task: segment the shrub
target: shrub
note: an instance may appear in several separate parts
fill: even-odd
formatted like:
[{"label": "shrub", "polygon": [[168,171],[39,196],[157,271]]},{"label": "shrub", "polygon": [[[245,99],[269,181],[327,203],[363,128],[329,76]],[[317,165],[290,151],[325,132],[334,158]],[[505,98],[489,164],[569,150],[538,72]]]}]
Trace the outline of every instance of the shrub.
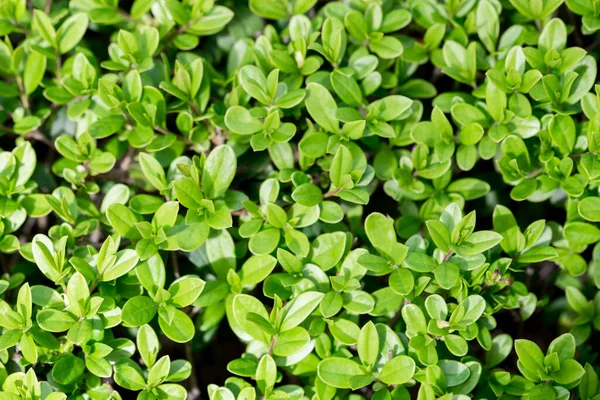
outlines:
[{"label": "shrub", "polygon": [[348,0],[260,0],[215,2],[211,0],[138,0],[127,2],[92,0],[2,0],[0,8],[0,116],[3,150],[0,154],[0,329],[0,400],[112,399],[313,400],[352,399],[600,399],[598,347],[600,324],[600,86],[596,84],[600,13],[596,0]]}]

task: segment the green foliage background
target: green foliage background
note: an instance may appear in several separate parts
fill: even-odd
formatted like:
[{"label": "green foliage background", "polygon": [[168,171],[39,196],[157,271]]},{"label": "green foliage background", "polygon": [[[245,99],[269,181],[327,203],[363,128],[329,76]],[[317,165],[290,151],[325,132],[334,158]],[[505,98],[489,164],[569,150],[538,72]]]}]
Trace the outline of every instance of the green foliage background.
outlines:
[{"label": "green foliage background", "polygon": [[598,348],[600,324],[600,86],[596,85],[600,19],[598,0],[260,0],[215,2],[211,0],[0,0],[0,265],[0,400],[197,399],[223,400],[444,399],[600,399]]}]

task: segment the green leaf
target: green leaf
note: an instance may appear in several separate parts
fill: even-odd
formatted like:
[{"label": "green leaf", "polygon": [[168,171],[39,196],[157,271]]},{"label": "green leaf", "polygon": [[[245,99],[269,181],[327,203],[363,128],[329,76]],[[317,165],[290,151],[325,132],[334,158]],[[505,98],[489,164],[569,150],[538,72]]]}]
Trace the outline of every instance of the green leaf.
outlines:
[{"label": "green leaf", "polygon": [[226,145],[223,145],[213,149],[207,158],[202,175],[201,183],[205,196],[210,199],[215,199],[223,196],[229,187],[234,178],[237,164],[237,159],[232,148]]},{"label": "green leaf", "polygon": [[305,100],[306,107],[311,117],[326,131],[332,133],[339,133],[339,123],[335,116],[336,115],[337,105],[330,92],[323,86],[317,83],[312,82],[307,85],[307,96]]},{"label": "green leaf", "polygon": [[172,283],[168,290],[171,295],[170,302],[178,308],[183,308],[188,306],[195,302],[204,289],[205,283],[201,278],[189,275],[178,279]]},{"label": "green leaf", "polygon": [[342,231],[320,235],[312,242],[309,255],[310,260],[320,267],[323,271],[327,271],[334,267],[341,259],[345,250],[346,236]]},{"label": "green leaf", "polygon": [[414,360],[408,356],[400,355],[392,359],[385,364],[380,374],[380,380],[389,385],[401,385],[409,381],[414,375],[416,366]]},{"label": "green leaf", "polygon": [[460,272],[459,267],[455,264],[451,262],[445,262],[440,265],[433,271],[435,279],[438,285],[442,288],[448,290],[452,289],[456,285],[458,284],[460,276]]},{"label": "green leaf", "polygon": [[14,330],[9,330],[4,333],[0,338],[0,351],[8,349],[16,345],[19,341],[21,339],[22,333],[20,329],[12,329]]},{"label": "green leaf", "polygon": [[461,255],[466,256],[474,255],[486,251],[500,243],[503,239],[503,236],[493,231],[479,231],[471,234],[464,239],[461,244],[460,249],[456,249]]},{"label": "green leaf", "polygon": [[404,262],[404,265],[408,268],[414,271],[424,273],[431,272],[437,268],[438,266],[437,262],[427,255],[423,253],[416,253],[412,252],[414,253],[409,253]]},{"label": "green leaf", "polygon": [[228,129],[235,133],[243,135],[251,135],[260,131],[263,129],[263,123],[258,119],[252,116],[248,110],[240,106],[233,106],[228,109],[225,115],[225,123]]},{"label": "green leaf", "polygon": [[142,325],[138,331],[136,338],[136,345],[144,363],[148,366],[154,365],[159,349],[159,343],[158,338],[154,330],[148,325]]},{"label": "green leaf", "polygon": [[69,302],[70,306],[74,313],[80,317],[84,316],[86,312],[86,302],[89,300],[90,294],[87,282],[82,274],[77,271],[69,280],[67,287],[67,295]]},{"label": "green leaf", "polygon": [[323,195],[321,189],[317,186],[311,183],[304,183],[296,188],[292,193],[292,197],[297,203],[307,207],[311,207],[316,205],[320,203],[323,199]]},{"label": "green leaf", "polygon": [[113,265],[107,268],[103,271],[101,281],[110,281],[118,278],[126,274],[130,271],[135,268],[139,261],[140,260],[135,251],[127,249],[117,253],[115,261]]},{"label": "green leaf", "polygon": [[451,243],[450,234],[447,227],[441,221],[435,220],[430,220],[425,223],[432,239],[438,248],[444,252],[448,252],[450,248]]},{"label": "green leaf", "polygon": [[197,209],[203,206],[200,202],[203,197],[202,193],[198,185],[190,178],[183,178],[174,182],[173,187],[178,201],[188,209]]},{"label": "green leaf", "polygon": [[407,329],[416,333],[421,333],[425,334],[427,331],[427,326],[426,322],[425,317],[419,307],[413,304],[409,304],[402,308],[402,316],[407,326]]},{"label": "green leaf", "polygon": [[485,358],[485,362],[487,367],[492,368],[496,366],[506,359],[512,350],[513,340],[511,336],[507,334],[503,333],[494,337],[492,341],[492,347],[486,354]]},{"label": "green leaf", "polygon": [[275,362],[269,354],[265,354],[260,360],[258,364],[256,375],[256,380],[259,387],[263,392],[271,390],[275,384],[277,375],[277,368]]},{"label": "green leaf", "polygon": [[589,221],[596,222],[600,222],[600,197],[588,197],[578,202],[578,211],[580,216],[585,219]]},{"label": "green leaf", "polygon": [[539,347],[533,342],[528,340],[523,339],[519,339],[515,341],[515,350],[519,358],[519,362],[522,367],[526,369],[535,373],[540,370],[544,370],[544,355]]},{"label": "green leaf", "polygon": [[550,246],[537,246],[527,251],[522,254],[517,258],[517,262],[525,264],[529,264],[536,263],[543,261],[557,258],[559,255],[556,249]]},{"label": "green leaf", "polygon": [[304,292],[294,299],[284,307],[282,311],[283,315],[279,329],[280,332],[284,332],[293,328],[302,323],[318,306],[324,296],[322,293],[316,292]]},{"label": "green leaf", "polygon": [[115,372],[114,377],[116,383],[120,386],[126,389],[136,391],[142,390],[146,387],[146,383],[142,373],[138,366],[129,360],[124,360],[124,362],[119,363],[115,364],[114,368]]},{"label": "green leaf", "polygon": [[576,138],[576,131],[573,119],[567,115],[559,115],[554,116],[550,121],[548,128],[548,130],[556,147],[558,148],[559,152],[565,155],[571,153],[574,147]]},{"label": "green leaf", "polygon": [[345,103],[350,106],[357,107],[361,106],[362,102],[362,93],[359,86],[351,75],[345,74],[339,70],[336,70],[330,74],[331,84],[336,93],[341,99]]},{"label": "green leaf", "polygon": [[49,43],[52,47],[56,47],[56,32],[49,16],[45,13],[38,9],[33,9],[33,22],[32,26],[33,30],[39,33],[41,37]]},{"label": "green leaf", "polygon": [[365,374],[361,369],[358,363],[349,359],[337,357],[331,357],[323,360],[318,364],[317,371],[319,378],[328,385],[336,388],[345,389],[354,389],[368,385],[371,381],[370,376]]},{"label": "green leaf", "polygon": [[447,188],[447,191],[451,193],[457,193],[463,196],[465,200],[473,200],[481,197],[486,195],[491,190],[490,185],[486,182],[473,178],[464,178],[453,181]]},{"label": "green leaf", "polygon": [[559,360],[562,361],[574,358],[575,356],[575,346],[576,348],[575,338],[570,334],[563,334],[552,341],[548,349],[548,354],[557,353]]},{"label": "green leaf", "polygon": [[147,324],[153,319],[159,309],[152,299],[146,296],[137,296],[128,300],[123,307],[122,314],[123,322],[131,326],[139,326]]},{"label": "green leaf", "polygon": [[332,161],[330,172],[331,181],[336,188],[351,188],[354,186],[351,175],[353,164],[353,159],[352,154],[348,148],[342,145],[338,149]]},{"label": "green leaf", "polygon": [[88,27],[88,16],[84,13],[80,12],[74,14],[65,20],[57,31],[57,35],[58,49],[61,54],[65,54],[75,47],[82,39]]},{"label": "green leaf", "polygon": [[559,371],[551,373],[550,376],[556,383],[563,385],[568,385],[573,383],[579,380],[583,376],[585,372],[583,367],[576,361],[572,359],[568,359],[560,361],[560,367]]},{"label": "green leaf", "polygon": [[401,56],[404,50],[402,43],[396,38],[392,36],[383,36],[380,40],[374,41],[369,42],[369,49],[383,59],[392,59],[397,58]]},{"label": "green leaf", "polygon": [[370,366],[374,366],[379,357],[379,337],[374,324],[370,321],[364,325],[360,332],[358,339],[357,346],[358,353],[362,362],[366,365]]},{"label": "green leaf", "polygon": [[167,188],[168,185],[164,171],[162,167],[158,161],[153,157],[146,153],[140,153],[139,158],[140,164],[144,175],[150,184],[158,190],[161,191]]},{"label": "green leaf", "polygon": [[449,387],[460,385],[468,379],[470,375],[470,371],[468,367],[464,364],[460,362],[452,360],[440,360],[438,364],[446,378],[446,382]]},{"label": "green leaf", "polygon": [[191,340],[194,336],[195,332],[195,328],[194,324],[188,315],[181,311],[176,309],[170,322],[166,320],[160,315],[158,319],[160,328],[167,337],[173,341],[179,343],[185,343]]},{"label": "green leaf", "polygon": [[251,9],[253,13],[264,18],[277,20],[283,18],[287,17],[287,6],[288,2],[284,0],[268,0],[264,1],[260,0],[251,0],[249,4]]},{"label": "green leaf", "polygon": [[49,332],[62,332],[66,331],[70,328],[77,322],[77,318],[72,314],[58,310],[54,309],[45,309],[38,312],[36,316],[36,320],[39,325],[45,330]]},{"label": "green leaf", "polygon": [[240,328],[249,336],[264,343],[270,343],[270,337],[258,326],[249,319],[248,316],[251,312],[257,314],[265,320],[269,321],[269,316],[263,304],[255,298],[251,296],[243,294],[237,294],[233,300],[233,315]]},{"label": "green leaf", "polygon": [[273,354],[283,357],[288,357],[298,353],[310,342],[310,336],[308,331],[301,327],[296,327],[279,334],[273,348]]},{"label": "green leaf", "polygon": [[67,385],[76,382],[81,376],[82,378],[85,368],[85,364],[82,359],[69,354],[57,361],[54,365],[51,372],[54,380],[61,385]]},{"label": "green leaf", "polygon": [[34,51],[30,53],[27,59],[25,66],[23,78],[23,82],[25,93],[32,94],[36,90],[40,83],[44,75],[46,68],[46,57],[39,53]]},{"label": "green leaf", "polygon": [[376,118],[381,121],[391,121],[396,119],[411,107],[414,102],[405,96],[396,95],[388,96],[371,103],[368,108],[370,110],[376,109],[377,111]]},{"label": "green leaf", "polygon": [[113,228],[122,236],[132,239],[139,239],[141,237],[135,225],[138,221],[138,219],[130,209],[121,204],[113,204],[108,209],[106,213],[108,220]]},{"label": "green leaf", "polygon": [[251,256],[242,266],[240,276],[242,285],[255,285],[265,280],[271,273],[277,263],[277,259],[269,255],[263,255],[261,256]]},{"label": "green leaf", "polygon": [[591,224],[580,222],[568,222],[564,227],[564,234],[565,238],[569,241],[569,243],[575,246],[583,246],[595,243],[600,241],[600,229],[595,226]]}]

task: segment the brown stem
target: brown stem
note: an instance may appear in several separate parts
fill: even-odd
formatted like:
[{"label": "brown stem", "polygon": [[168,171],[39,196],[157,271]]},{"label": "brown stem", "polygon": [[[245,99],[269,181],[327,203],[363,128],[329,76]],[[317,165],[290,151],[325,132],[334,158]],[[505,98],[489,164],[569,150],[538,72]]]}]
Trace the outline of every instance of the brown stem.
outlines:
[{"label": "brown stem", "polygon": [[193,101],[194,100],[190,100],[189,103],[195,113],[199,116],[202,114],[200,110],[197,106]]},{"label": "brown stem", "polygon": [[21,94],[20,99],[21,97],[21,102],[27,113],[30,116],[31,112],[29,100],[27,93],[25,91],[22,79],[19,77],[17,77],[16,80],[19,90]]},{"label": "brown stem", "polygon": [[338,193],[344,189],[341,188],[335,188],[337,189],[333,189],[324,194],[323,198],[328,198],[333,196],[337,194]]},{"label": "brown stem", "polygon": [[574,34],[575,41],[577,45],[578,46],[583,48],[584,44],[584,40],[581,36],[579,27],[577,25],[577,19],[575,15],[571,10],[567,8],[568,11],[569,21],[574,28],[573,32]]},{"label": "brown stem", "polygon": [[60,54],[58,50],[55,50],[56,64],[56,77],[60,80],[62,72],[62,62]]},{"label": "brown stem", "polygon": [[177,255],[175,251],[174,251],[169,254],[171,254],[171,258],[174,275],[176,279],[180,278],[180,272],[177,257]]},{"label": "brown stem", "polygon": [[[154,126],[154,130],[164,135],[167,135],[171,133],[166,129],[163,128],[159,126]],[[184,136],[180,136],[180,139],[184,141],[187,145],[193,145],[194,143]]]},{"label": "brown stem", "polygon": [[169,134],[169,132],[165,129],[159,126],[155,126],[154,129],[159,132],[165,135]]},{"label": "brown stem", "polygon": [[41,142],[52,148],[54,148],[55,147],[53,142],[40,131],[39,130],[35,130],[35,131],[30,132],[24,136],[28,139],[33,139]]},{"label": "brown stem", "polygon": [[124,170],[128,170],[131,163],[133,159],[133,157],[135,153],[135,149],[134,147],[130,147],[127,153],[121,162],[121,168]]},{"label": "brown stem", "polygon": [[194,356],[192,351],[190,341],[185,344],[185,350],[186,358],[191,365],[192,370],[189,378],[189,387],[187,399],[190,400],[195,400],[200,398],[201,391],[200,391],[196,375],[196,368]]},{"label": "brown stem", "polygon": [[90,293],[90,294],[94,291],[97,286],[99,282],[101,277],[99,273],[96,277],[96,278],[90,287],[89,291]]},{"label": "brown stem", "polygon": [[272,355],[273,353],[274,347],[277,339],[277,335],[273,335],[268,352],[269,355]]},{"label": "brown stem", "polygon": [[30,30],[17,21],[13,21],[13,24],[23,31],[24,34],[26,35],[30,34]]},{"label": "brown stem", "polygon": [[451,248],[445,255],[443,261],[446,262],[450,259],[453,253],[453,251]]}]

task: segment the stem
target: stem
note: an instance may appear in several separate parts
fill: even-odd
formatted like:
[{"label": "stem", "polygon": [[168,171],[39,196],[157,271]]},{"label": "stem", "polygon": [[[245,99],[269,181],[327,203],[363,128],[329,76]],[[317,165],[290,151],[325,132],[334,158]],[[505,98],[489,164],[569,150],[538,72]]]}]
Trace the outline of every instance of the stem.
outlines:
[{"label": "stem", "polygon": [[127,171],[129,168],[131,164],[133,157],[135,153],[135,149],[134,147],[130,147],[120,164],[121,169]]},{"label": "stem", "polygon": [[124,19],[129,22],[135,22],[133,18],[126,12],[119,8],[118,7],[117,12],[123,19]]},{"label": "stem", "polygon": [[17,77],[16,80],[19,90],[21,94],[20,99],[21,97],[21,102],[27,113],[30,116],[31,112],[29,100],[27,93],[25,91],[23,83],[21,77]]},{"label": "stem", "polygon": [[272,338],[270,346],[268,352],[269,355],[272,355],[273,353],[274,347],[277,339],[277,335],[274,335]]},{"label": "stem", "polygon": [[54,146],[53,142],[46,137],[41,131],[37,130],[35,130],[25,135],[25,137],[29,139],[33,139],[41,142],[52,148],[54,148]]},{"label": "stem", "polygon": [[[164,135],[167,135],[171,133],[167,130],[159,126],[154,126],[154,130]],[[195,144],[191,141],[187,137],[179,135],[181,136],[179,138],[184,141],[187,145],[191,145]]]},{"label": "stem", "polygon": [[56,65],[56,75],[59,80],[60,80],[62,71],[62,62],[60,54],[57,49],[56,51],[55,49]]},{"label": "stem", "polygon": [[169,132],[165,129],[159,126],[155,126],[154,129],[159,132],[165,135],[169,134]]},{"label": "stem", "polygon": [[589,52],[599,46],[600,46],[600,40],[596,40],[585,49],[585,50]]},{"label": "stem", "polygon": [[90,287],[89,292],[90,290],[90,294],[92,293],[97,286],[100,280],[101,276],[98,274],[95,279],[91,286]]},{"label": "stem", "polygon": [[186,358],[191,365],[192,371],[189,378],[189,388],[187,400],[194,400],[199,398],[201,393],[196,376],[196,368],[194,356],[191,348],[190,341],[185,344],[185,350]]},{"label": "stem", "polygon": [[189,103],[195,113],[199,116],[202,114],[200,110],[195,103],[191,100],[190,99]]},{"label": "stem", "polygon": [[342,191],[342,188],[335,188],[337,189],[333,189],[324,194],[323,198],[328,198],[333,196]]},{"label": "stem", "polygon": [[443,261],[446,262],[450,259],[453,253],[453,251],[451,248],[445,255]]},{"label": "stem", "polygon": [[574,34],[576,45],[583,48],[584,44],[583,38],[581,37],[579,28],[577,25],[577,19],[574,14],[571,10],[567,8],[568,11],[569,21],[574,28]]},{"label": "stem", "polygon": [[178,263],[177,256],[176,252],[171,252],[171,259],[175,278],[177,279],[180,278],[180,272]]},{"label": "stem", "polygon": [[44,10],[46,14],[50,14],[52,4],[52,0],[46,0]]},{"label": "stem", "polygon": [[26,35],[30,34],[30,30],[17,21],[12,21],[15,26],[16,26],[23,31],[24,34]]},{"label": "stem", "polygon": [[401,312],[405,305],[411,303],[405,299],[404,302],[404,303],[398,310],[394,316],[387,324],[393,331],[393,329],[395,325],[400,319],[402,314],[401,313]]},{"label": "stem", "polygon": [[172,41],[175,37],[183,33],[192,26],[197,21],[195,20],[190,20],[188,23],[182,26],[178,29],[174,31],[171,31],[164,39],[162,48],[155,54],[158,54],[164,51],[165,51],[165,45]]}]

